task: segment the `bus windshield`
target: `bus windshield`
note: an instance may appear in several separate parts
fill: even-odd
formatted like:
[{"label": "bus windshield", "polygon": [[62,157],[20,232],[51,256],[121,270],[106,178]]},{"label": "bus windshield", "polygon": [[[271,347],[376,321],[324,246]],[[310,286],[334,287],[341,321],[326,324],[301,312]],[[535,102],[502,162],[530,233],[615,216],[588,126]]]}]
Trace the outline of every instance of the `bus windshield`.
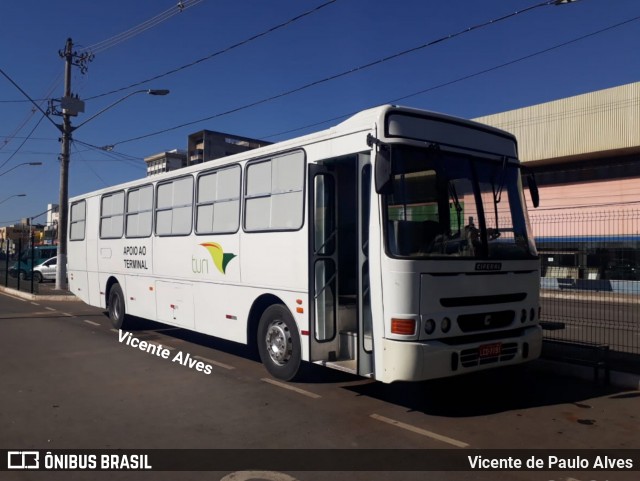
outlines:
[{"label": "bus windshield", "polygon": [[437,150],[394,146],[392,152],[393,189],[391,193],[384,196],[387,247],[389,254],[395,257],[427,258],[442,257],[454,257],[478,259],[529,259],[537,256],[524,204],[522,187],[518,165],[507,160],[495,161],[464,155],[448,153]]}]

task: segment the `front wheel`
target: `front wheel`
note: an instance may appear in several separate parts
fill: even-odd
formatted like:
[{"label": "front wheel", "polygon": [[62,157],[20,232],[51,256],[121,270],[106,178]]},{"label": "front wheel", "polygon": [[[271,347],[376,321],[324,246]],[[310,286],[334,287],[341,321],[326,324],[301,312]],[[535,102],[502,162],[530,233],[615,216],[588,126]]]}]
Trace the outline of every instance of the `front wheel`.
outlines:
[{"label": "front wheel", "polygon": [[124,297],[122,290],[119,284],[117,283],[112,286],[109,295],[108,312],[113,326],[117,329],[120,329],[124,327],[126,323],[126,317]]},{"label": "front wheel", "polygon": [[301,364],[301,343],[296,324],[289,311],[286,307],[280,304],[276,304],[267,308],[261,317],[258,328],[258,348],[261,360],[270,374],[279,379],[286,381],[292,380],[299,375]]},{"label": "front wheel", "polygon": [[43,281],[43,276],[41,272],[37,271],[34,274],[34,278],[37,283],[42,283]]}]

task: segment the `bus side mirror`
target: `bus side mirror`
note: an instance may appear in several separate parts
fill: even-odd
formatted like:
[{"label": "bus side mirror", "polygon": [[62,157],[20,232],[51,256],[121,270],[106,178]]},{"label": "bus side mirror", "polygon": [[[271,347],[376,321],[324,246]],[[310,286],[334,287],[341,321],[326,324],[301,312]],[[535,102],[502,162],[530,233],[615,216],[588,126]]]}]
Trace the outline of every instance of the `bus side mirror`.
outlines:
[{"label": "bus side mirror", "polygon": [[388,146],[380,145],[377,150],[375,161],[375,189],[378,194],[390,194],[392,191],[392,181],[391,158],[391,152]]},{"label": "bus side mirror", "polygon": [[391,156],[391,147],[388,145],[382,142],[369,133],[366,139],[367,145],[371,147],[375,146],[375,150],[376,154],[375,159],[375,166],[374,177],[375,189],[378,194],[388,194],[392,193],[392,179]]},{"label": "bus side mirror", "polygon": [[376,156],[376,192],[379,194],[390,194],[393,190],[393,185],[391,182],[391,158],[389,150],[380,149]]},{"label": "bus side mirror", "polygon": [[539,192],[534,173],[530,173],[527,177],[527,182],[531,196],[532,202],[535,209],[539,206]]}]

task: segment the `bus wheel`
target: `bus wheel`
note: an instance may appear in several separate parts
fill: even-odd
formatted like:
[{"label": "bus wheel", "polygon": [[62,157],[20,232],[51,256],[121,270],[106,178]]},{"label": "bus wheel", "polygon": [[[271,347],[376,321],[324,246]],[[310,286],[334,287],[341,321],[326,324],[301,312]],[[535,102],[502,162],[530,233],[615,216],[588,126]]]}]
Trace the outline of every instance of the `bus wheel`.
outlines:
[{"label": "bus wheel", "polygon": [[125,323],[125,316],[126,318],[124,296],[122,290],[118,283],[117,283],[112,286],[109,295],[109,303],[108,308],[109,316],[115,329],[121,329]]},{"label": "bus wheel", "polygon": [[261,360],[270,374],[279,379],[286,381],[292,380],[298,375],[301,364],[301,344],[296,325],[291,315],[286,307],[278,303],[267,308],[261,317],[258,328],[258,348]]}]

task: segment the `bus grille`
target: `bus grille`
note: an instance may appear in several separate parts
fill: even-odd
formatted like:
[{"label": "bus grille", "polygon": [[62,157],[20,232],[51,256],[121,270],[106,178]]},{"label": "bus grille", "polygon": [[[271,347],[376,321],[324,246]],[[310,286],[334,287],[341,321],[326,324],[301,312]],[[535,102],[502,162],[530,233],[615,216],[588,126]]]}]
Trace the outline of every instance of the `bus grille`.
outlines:
[{"label": "bus grille", "polygon": [[518,351],[518,343],[504,343],[501,347],[501,351],[499,355],[481,358],[479,356],[479,349],[477,348],[463,350],[460,355],[460,362],[463,367],[473,367],[498,362],[503,362],[511,360],[515,357]]},{"label": "bus grille", "polygon": [[512,309],[505,311],[460,315],[457,319],[458,324],[462,332],[470,332],[494,329],[504,328],[510,325],[513,321],[515,317],[515,313]]}]

